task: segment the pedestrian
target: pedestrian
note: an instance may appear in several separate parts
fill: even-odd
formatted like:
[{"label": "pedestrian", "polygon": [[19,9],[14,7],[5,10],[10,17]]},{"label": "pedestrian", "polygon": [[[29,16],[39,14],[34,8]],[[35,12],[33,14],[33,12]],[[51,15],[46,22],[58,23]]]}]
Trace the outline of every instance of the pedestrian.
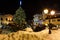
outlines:
[{"label": "pedestrian", "polygon": [[52,24],[50,23],[48,24],[49,28],[49,34],[51,34]]}]

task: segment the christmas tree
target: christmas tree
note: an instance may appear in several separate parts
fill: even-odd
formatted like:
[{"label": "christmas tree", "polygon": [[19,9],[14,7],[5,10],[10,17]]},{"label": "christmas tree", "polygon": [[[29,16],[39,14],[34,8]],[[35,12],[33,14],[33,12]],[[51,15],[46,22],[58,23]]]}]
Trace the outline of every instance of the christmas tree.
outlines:
[{"label": "christmas tree", "polygon": [[19,10],[18,8],[15,15],[14,14],[14,19],[13,20],[17,23],[21,25],[23,20],[24,22],[26,17],[24,10],[20,7],[19,6]]},{"label": "christmas tree", "polygon": [[18,24],[20,29],[24,29],[24,25],[23,25],[26,21],[25,20],[26,16],[24,11],[21,6],[22,2],[21,0],[20,2],[20,6],[17,10],[15,15],[14,16],[13,21]]}]

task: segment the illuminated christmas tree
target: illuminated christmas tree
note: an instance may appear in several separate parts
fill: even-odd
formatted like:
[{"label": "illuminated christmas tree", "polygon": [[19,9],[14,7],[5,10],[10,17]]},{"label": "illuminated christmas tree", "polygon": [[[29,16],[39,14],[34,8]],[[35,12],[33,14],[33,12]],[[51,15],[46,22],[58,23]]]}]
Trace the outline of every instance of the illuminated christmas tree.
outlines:
[{"label": "illuminated christmas tree", "polygon": [[[25,20],[26,16],[24,11],[21,6],[20,6],[17,10],[15,15],[14,16],[13,21],[20,25],[21,28],[23,28],[23,27],[22,23],[26,21]],[[21,1],[20,4],[21,5]]]},{"label": "illuminated christmas tree", "polygon": [[25,20],[26,16],[24,10],[20,7],[16,12],[16,14],[14,16],[14,21],[18,23],[19,24],[23,23],[21,22]]}]

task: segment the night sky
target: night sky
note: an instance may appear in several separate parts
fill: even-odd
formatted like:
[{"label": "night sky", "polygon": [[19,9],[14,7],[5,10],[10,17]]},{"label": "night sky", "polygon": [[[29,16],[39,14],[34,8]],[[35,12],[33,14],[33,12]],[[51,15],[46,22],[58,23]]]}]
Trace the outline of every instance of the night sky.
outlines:
[{"label": "night sky", "polygon": [[[48,8],[56,10],[60,11],[58,10],[60,10],[60,6],[59,2],[60,2],[59,0],[22,0],[22,7],[24,10],[26,14],[28,20],[29,18],[31,20],[32,19],[34,14],[39,13],[39,14],[42,13],[42,12],[44,8]],[[0,0],[0,13],[5,14],[10,14],[8,13],[13,14],[15,14],[15,12],[19,7],[20,6],[19,1],[21,0]]]},{"label": "night sky", "polygon": [[19,0],[18,1],[14,0],[0,0],[0,14],[14,14],[17,9],[18,9],[19,5]]}]

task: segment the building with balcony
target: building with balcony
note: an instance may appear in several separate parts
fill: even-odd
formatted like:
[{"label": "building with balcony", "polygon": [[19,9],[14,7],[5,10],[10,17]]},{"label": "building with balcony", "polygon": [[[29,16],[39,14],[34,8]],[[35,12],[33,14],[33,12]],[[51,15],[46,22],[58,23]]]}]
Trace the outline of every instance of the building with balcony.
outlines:
[{"label": "building with balcony", "polygon": [[43,22],[43,24],[49,24],[49,19],[50,21],[50,23],[57,25],[60,25],[60,13],[56,13],[55,15],[50,15],[48,14],[43,16],[45,16],[44,20],[45,19]]}]

